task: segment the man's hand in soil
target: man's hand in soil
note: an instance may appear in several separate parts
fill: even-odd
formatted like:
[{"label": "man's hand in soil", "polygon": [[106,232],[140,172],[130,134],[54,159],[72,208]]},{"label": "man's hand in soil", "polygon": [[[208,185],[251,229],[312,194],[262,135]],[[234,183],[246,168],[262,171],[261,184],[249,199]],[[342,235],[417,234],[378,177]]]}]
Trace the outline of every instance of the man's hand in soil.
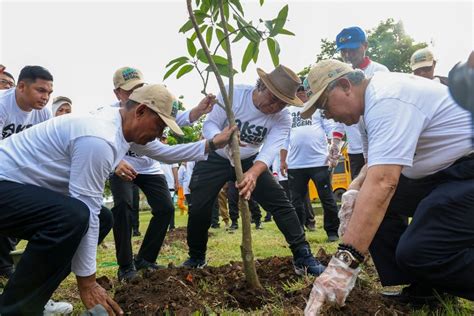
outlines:
[{"label": "man's hand in soil", "polygon": [[320,315],[322,307],[325,303],[336,304],[340,306],[343,306],[347,297],[355,284],[360,268],[353,269],[341,260],[333,256],[325,270],[315,281],[308,301],[304,313],[307,316]]},{"label": "man's hand in soil", "polygon": [[126,181],[130,181],[134,180],[137,175],[137,173],[134,169],[130,164],[123,160],[120,162],[115,170],[115,174],[123,180]]},{"label": "man's hand in soil", "polygon": [[345,232],[351,218],[355,203],[357,196],[359,191],[357,190],[350,189],[343,194],[341,198],[341,206],[338,215],[340,222],[338,232],[339,236],[343,236]]},{"label": "man's hand in soil", "polygon": [[99,304],[103,306],[106,310],[110,316],[120,315],[124,315],[123,311],[120,307],[113,299],[109,297],[105,289],[100,286],[96,281],[95,274],[87,277],[82,277],[76,276],[77,280],[79,292],[82,301],[86,308],[90,309],[94,307]]}]

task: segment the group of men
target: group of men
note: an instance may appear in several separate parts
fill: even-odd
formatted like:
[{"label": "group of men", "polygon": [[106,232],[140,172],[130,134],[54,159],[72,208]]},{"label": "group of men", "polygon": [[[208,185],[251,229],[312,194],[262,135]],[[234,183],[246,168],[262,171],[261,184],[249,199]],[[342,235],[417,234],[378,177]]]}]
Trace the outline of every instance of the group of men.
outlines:
[{"label": "group of men", "polygon": [[[408,302],[426,302],[444,293],[474,300],[474,280],[471,272],[474,267],[474,161],[471,114],[455,102],[445,85],[410,74],[390,73],[388,69],[364,56],[368,45],[365,32],[356,26],[342,31],[335,40],[344,62],[323,59],[312,67],[304,83],[290,68],[280,65],[270,72],[258,69],[257,85],[235,85],[232,103],[237,125],[228,128],[225,110],[213,104],[223,97],[208,95],[192,110],[178,114],[178,101],[164,85],[146,84],[140,71],[130,67],[121,68],[114,75],[114,90],[119,102],[86,116],[63,115],[54,119],[45,107],[53,90],[53,78],[43,67],[33,66],[29,75],[21,74],[16,85],[0,96],[0,110],[8,114],[0,117],[3,138],[0,142],[0,232],[3,237],[29,240],[24,254],[10,278],[0,299],[0,315],[41,314],[53,292],[71,271],[76,275],[80,295],[86,309],[101,304],[111,316],[124,313],[95,280],[97,245],[113,227],[119,265],[118,278],[124,280],[133,279],[139,269],[159,269],[156,260],[172,217],[173,207],[168,186],[157,161],[168,163],[192,161],[187,232],[189,257],[181,266],[196,268],[206,266],[207,239],[216,198],[226,182],[235,180],[235,173],[227,145],[233,132],[240,131],[243,180],[235,184],[242,199],[253,199],[270,212],[292,251],[295,271],[298,275],[311,274],[317,276],[305,310],[308,315],[318,314],[327,300],[342,305],[354,285],[362,263],[370,251],[382,285],[410,285],[390,297]],[[316,181],[325,212],[325,228],[329,237],[343,239],[327,268],[314,258],[303,228],[305,217],[303,204],[309,179]],[[133,204],[133,183],[141,188],[152,207],[152,216],[139,253],[134,257],[131,251],[130,211]],[[329,167],[337,165],[341,140],[345,134],[348,140],[351,168],[357,175],[344,195],[339,212],[331,192]],[[183,133],[178,125],[190,124],[207,113],[203,126],[203,141],[169,147],[159,141],[165,126],[178,135]],[[278,156],[283,170],[288,170],[290,193],[286,193],[268,169]],[[104,183],[112,172],[111,186],[114,197],[112,212],[101,206]],[[412,66],[434,67],[433,58],[424,60],[421,53],[412,58]],[[1,84],[10,85],[9,80],[1,77]],[[58,107],[73,102],[62,99]]]}]

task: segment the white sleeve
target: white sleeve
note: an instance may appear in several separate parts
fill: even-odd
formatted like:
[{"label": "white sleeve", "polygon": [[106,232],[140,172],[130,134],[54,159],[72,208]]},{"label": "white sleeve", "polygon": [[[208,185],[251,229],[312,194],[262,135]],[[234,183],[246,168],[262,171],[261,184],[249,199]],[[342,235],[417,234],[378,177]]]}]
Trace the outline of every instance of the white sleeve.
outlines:
[{"label": "white sleeve", "polygon": [[365,113],[364,117],[368,138],[368,167],[375,165],[386,164],[390,164],[406,166],[412,166],[415,153],[419,137],[427,120],[426,116],[422,113],[414,106],[396,99],[384,99],[373,106]]},{"label": "white sleeve", "polygon": [[363,155],[366,160],[367,160],[368,154],[368,137],[366,129],[365,121],[363,116],[361,116],[358,125],[359,131],[361,138],[362,147],[363,151]]},{"label": "white sleeve", "polygon": [[327,138],[332,139],[334,135],[334,133],[338,133],[344,136],[345,132],[344,124],[335,122],[333,119],[325,119],[321,118],[323,128],[327,136]]},{"label": "white sleeve", "polygon": [[[219,134],[228,123],[226,114],[224,110],[219,105],[215,104],[211,112],[207,115],[203,125],[202,132],[204,138],[208,139],[212,139],[215,135]],[[220,104],[224,104],[222,99],[222,95],[220,93],[217,97],[217,99]]]},{"label": "white sleeve", "polygon": [[290,115],[281,115],[280,118],[271,128],[258,155],[255,160],[261,161],[267,165],[267,167],[270,167],[275,156],[279,153],[280,149],[284,147],[285,141],[287,140],[291,127],[291,120]]},{"label": "white sleeve", "polygon": [[0,140],[4,139],[3,138],[3,129],[5,125],[6,117],[3,107],[0,107]]},{"label": "white sleeve", "polygon": [[206,140],[191,143],[174,145],[166,145],[157,140],[156,140],[145,145],[139,145],[131,142],[131,150],[141,156],[147,156],[158,161],[170,164],[186,161],[195,161],[206,160],[208,155],[205,152],[205,146]]},{"label": "white sleeve", "polygon": [[94,137],[82,137],[73,141],[70,146],[71,158],[71,163],[69,189],[70,196],[79,200],[86,204],[90,211],[89,226],[88,231],[83,237],[72,260],[71,270],[78,276],[90,276],[96,272],[96,257],[99,229],[99,221],[98,217],[102,203],[105,181],[113,167],[114,156],[114,152],[111,146],[104,140]]},{"label": "white sleeve", "polygon": [[186,168],[184,166],[180,166],[178,170],[178,181],[180,185],[180,186],[184,186],[184,182],[186,174]]},{"label": "white sleeve", "polygon": [[189,119],[190,111],[191,110],[185,110],[187,111],[182,111],[178,112],[176,119],[178,126],[187,126],[192,125],[192,122],[190,122],[190,117]]}]

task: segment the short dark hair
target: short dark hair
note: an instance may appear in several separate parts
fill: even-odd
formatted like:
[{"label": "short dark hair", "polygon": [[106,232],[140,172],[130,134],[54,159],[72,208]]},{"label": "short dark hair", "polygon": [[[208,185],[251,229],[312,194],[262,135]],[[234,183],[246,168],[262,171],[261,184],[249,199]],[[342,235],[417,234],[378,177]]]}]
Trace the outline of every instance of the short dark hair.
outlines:
[{"label": "short dark hair", "polygon": [[267,89],[266,85],[265,84],[262,79],[259,78],[256,83],[256,84],[255,88],[256,86],[257,91],[261,92]]},{"label": "short dark hair", "polygon": [[137,102],[129,99],[125,104],[125,106],[124,106],[127,111],[131,109],[140,103]]},{"label": "short dark hair", "polygon": [[50,81],[53,81],[53,77],[49,71],[43,67],[39,66],[25,66],[21,71],[19,76],[18,78],[18,82],[23,81],[31,82],[35,82],[38,78],[39,79]]},{"label": "short dark hair", "polygon": [[15,79],[11,73],[5,71],[1,72],[6,75],[6,76],[12,78],[15,83]]}]

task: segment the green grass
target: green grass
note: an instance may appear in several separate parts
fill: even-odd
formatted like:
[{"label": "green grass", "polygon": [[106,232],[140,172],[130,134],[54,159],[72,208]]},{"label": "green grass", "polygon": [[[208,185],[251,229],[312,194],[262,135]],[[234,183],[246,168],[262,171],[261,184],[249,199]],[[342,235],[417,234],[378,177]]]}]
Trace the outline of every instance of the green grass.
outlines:
[{"label": "green grass", "polygon": [[[226,232],[222,221],[220,229],[209,229],[214,235],[209,239],[207,256],[208,264],[212,266],[219,266],[232,261],[241,261],[240,249],[241,237],[241,228],[233,234]],[[252,224],[252,234],[255,259],[273,256],[290,256],[291,252],[283,236],[273,221],[268,223],[263,223],[264,230],[256,230]],[[110,232],[102,245],[98,247],[97,264],[97,276],[106,276],[110,279],[116,279],[117,268],[113,236]],[[80,314],[84,309],[77,291],[75,278],[72,274],[64,280],[52,298],[58,300],[65,300],[74,304],[74,315]],[[315,232],[307,232],[306,236],[314,253],[322,247],[329,253],[335,252],[338,243],[328,243],[326,235],[322,227],[322,218],[320,205],[316,204],[317,228]],[[187,258],[187,246],[180,242],[175,242],[168,246],[163,246],[158,259],[159,264],[166,265],[172,261],[176,266]],[[433,315],[473,315],[474,306],[472,302],[460,300],[460,308],[456,308],[451,302],[445,302],[444,311]],[[141,211],[140,216],[140,229],[142,237],[134,237],[132,242],[134,253],[138,253],[139,241],[143,236],[151,216],[150,211]],[[265,314],[280,315],[284,313],[276,306],[281,306],[280,299],[276,294],[274,307],[269,307],[264,311],[252,313],[254,315]],[[290,292],[303,288],[308,280],[302,280],[298,282],[284,284],[285,291]],[[176,227],[187,226],[187,214],[182,215],[176,210]],[[370,277],[364,272],[359,276],[365,282],[369,282],[376,288],[380,288],[379,284],[374,281],[375,277]],[[431,315],[426,311],[422,310],[412,313],[418,316]],[[225,315],[237,315],[242,313],[228,310]],[[23,248],[26,242],[22,241],[18,248]]]}]

